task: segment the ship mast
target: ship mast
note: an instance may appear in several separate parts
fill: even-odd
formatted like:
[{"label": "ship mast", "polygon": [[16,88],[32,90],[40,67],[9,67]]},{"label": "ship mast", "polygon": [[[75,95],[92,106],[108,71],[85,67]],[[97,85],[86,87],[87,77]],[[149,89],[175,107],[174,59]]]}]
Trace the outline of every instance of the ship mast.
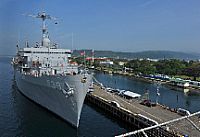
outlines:
[{"label": "ship mast", "polygon": [[45,12],[41,12],[43,13],[38,13],[37,18],[41,18],[42,20],[42,39],[41,46],[48,47],[49,49],[50,45],[50,42],[48,33],[46,25],[46,19],[51,19],[51,16],[46,14]]},{"label": "ship mast", "polygon": [[52,20],[56,20],[56,18],[49,15],[44,12],[41,12],[36,15],[28,15],[28,16],[36,18],[38,18],[42,19],[42,39],[41,46],[46,47],[48,47],[49,49],[50,45],[50,41],[49,36],[46,25],[46,19]]}]

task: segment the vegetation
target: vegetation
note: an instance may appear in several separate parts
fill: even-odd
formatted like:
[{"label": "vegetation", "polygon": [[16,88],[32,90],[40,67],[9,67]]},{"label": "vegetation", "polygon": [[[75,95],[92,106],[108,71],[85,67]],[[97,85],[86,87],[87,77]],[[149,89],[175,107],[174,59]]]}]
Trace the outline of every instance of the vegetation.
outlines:
[{"label": "vegetation", "polygon": [[135,73],[151,74],[155,74],[156,72],[156,68],[154,64],[155,63],[147,60],[141,60],[141,61],[137,59],[138,60],[132,60],[128,62],[125,66],[125,67],[132,68]]},{"label": "vegetation", "polygon": [[136,59],[138,60],[133,60],[129,61],[126,65],[126,67],[132,68],[134,71],[134,73],[151,74],[163,74],[173,76],[178,76],[176,75],[183,76],[189,79],[194,78],[192,79],[196,80],[196,78],[200,77],[200,62],[196,61],[189,61],[174,59],[166,60],[160,60],[156,62],[147,60],[140,60]]},{"label": "vegetation", "polygon": [[[106,51],[100,51],[96,50],[94,51],[95,57],[102,57],[117,58],[115,59],[120,58],[132,59],[143,58],[161,59],[189,59],[194,60],[200,58],[199,54],[195,53],[187,53],[171,51],[152,51],[134,52],[124,52]],[[80,53],[84,51],[85,51],[86,55],[88,56],[92,56],[92,50],[88,50],[84,49],[86,50],[74,50],[73,52],[73,56],[80,56]]]},{"label": "vegetation", "polygon": [[[108,66],[102,66],[101,67],[100,62],[99,60],[95,60],[95,61],[92,65],[91,61],[84,61],[84,56],[81,56],[79,53],[79,55],[73,58],[72,61],[74,61],[78,63],[79,64],[84,64],[88,66],[95,66],[95,68],[100,67],[103,69],[106,67],[107,70],[112,71],[117,71],[124,70],[124,68],[130,68],[131,72],[137,74],[141,74],[141,73],[146,75],[151,74],[163,74],[176,77],[178,76],[182,78],[188,79],[199,80],[200,74],[200,62],[198,61],[193,61],[195,60],[188,61],[177,59],[161,59],[157,61],[153,60],[145,59],[132,59],[132,60],[113,58],[114,65]],[[86,51],[85,57],[91,56],[91,52],[90,51]],[[126,62],[122,67],[121,65],[120,67],[119,62]]]},{"label": "vegetation", "polygon": [[199,76],[200,78],[200,63],[198,62],[194,62],[189,66],[188,66],[184,71],[187,76],[192,76],[194,79],[195,81]]}]

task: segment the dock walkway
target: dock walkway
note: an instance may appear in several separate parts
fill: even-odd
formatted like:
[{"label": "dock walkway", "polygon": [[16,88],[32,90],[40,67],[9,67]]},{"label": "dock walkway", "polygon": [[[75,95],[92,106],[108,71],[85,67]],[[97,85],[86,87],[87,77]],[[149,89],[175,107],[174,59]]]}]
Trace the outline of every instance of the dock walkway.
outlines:
[{"label": "dock walkway", "polygon": [[[175,119],[180,118],[181,116],[171,109],[164,107],[160,105],[156,105],[155,107],[148,107],[140,104],[141,101],[137,99],[133,99],[129,100],[122,97],[114,93],[107,92],[106,90],[96,85],[94,85],[94,92],[90,93],[89,94],[90,97],[93,97],[101,99],[109,103],[112,101],[114,101],[118,103],[120,107],[126,110],[134,115],[136,115],[140,114],[155,121],[159,124],[162,123]],[[193,117],[188,120],[183,120],[177,123],[173,123],[169,125],[167,125],[172,131],[182,135],[198,136],[200,133],[198,127],[200,127],[200,119],[197,118],[199,117]]]}]

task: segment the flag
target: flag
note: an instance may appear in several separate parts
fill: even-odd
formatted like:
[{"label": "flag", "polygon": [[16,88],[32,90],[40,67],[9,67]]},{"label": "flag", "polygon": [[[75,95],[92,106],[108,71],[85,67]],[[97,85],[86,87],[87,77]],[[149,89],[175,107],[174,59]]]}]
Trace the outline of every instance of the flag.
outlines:
[{"label": "flag", "polygon": [[86,55],[85,54],[85,51],[84,51],[79,54],[82,56]]},{"label": "flag", "polygon": [[92,56],[94,56],[94,48],[92,51]]}]

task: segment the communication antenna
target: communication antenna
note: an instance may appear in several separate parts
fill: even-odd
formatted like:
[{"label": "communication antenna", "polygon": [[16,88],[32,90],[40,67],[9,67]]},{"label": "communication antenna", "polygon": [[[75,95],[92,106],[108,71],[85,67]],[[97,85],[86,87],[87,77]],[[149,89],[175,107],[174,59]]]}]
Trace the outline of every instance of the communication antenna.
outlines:
[{"label": "communication antenna", "polygon": [[19,51],[20,39],[20,31],[18,31],[17,44],[16,43],[17,53]]},{"label": "communication antenna", "polygon": [[72,39],[71,38],[72,41],[71,42],[72,46],[71,44],[72,48],[71,50],[73,54],[74,42],[74,37],[73,39],[74,35],[72,31],[72,37],[71,35]]},{"label": "communication antenna", "polygon": [[92,65],[94,65],[94,49],[92,49]]},{"label": "communication antenna", "polygon": [[47,19],[56,21],[55,24],[59,24],[57,22],[57,18],[55,17],[49,16],[51,15],[46,14],[46,12],[40,12],[36,15],[28,14],[23,14],[23,15],[35,18],[38,18],[42,20],[42,46],[49,47],[50,47],[50,43],[49,36],[47,29],[46,22]]}]

